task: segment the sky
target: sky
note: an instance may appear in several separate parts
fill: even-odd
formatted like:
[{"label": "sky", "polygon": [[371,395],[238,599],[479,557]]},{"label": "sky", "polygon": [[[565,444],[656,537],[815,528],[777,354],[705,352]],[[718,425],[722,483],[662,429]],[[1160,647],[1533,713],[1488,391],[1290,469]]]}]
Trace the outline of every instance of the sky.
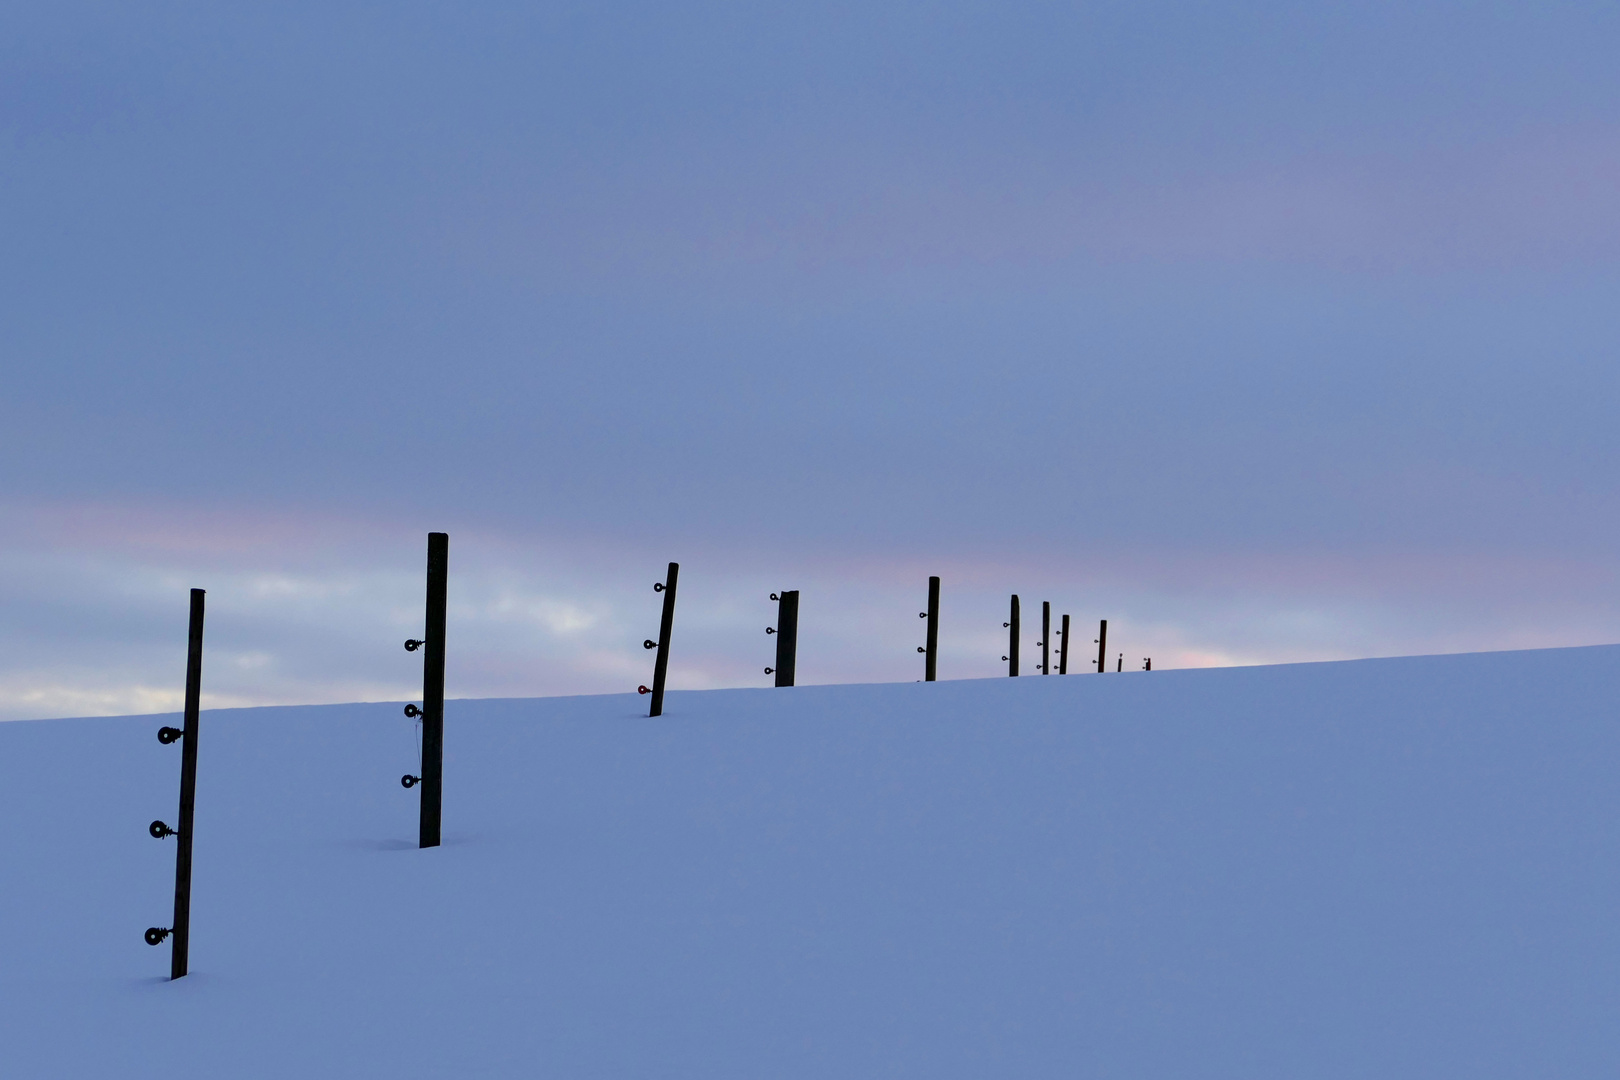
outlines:
[{"label": "sky", "polygon": [[138,712],[179,704],[188,586],[210,590],[206,705],[408,699],[420,674],[398,642],[420,630],[426,532],[452,534],[448,692],[463,697],[618,692],[648,680],[664,564],[683,565],[671,686],[766,685],[773,590],[802,590],[802,682],[916,680],[927,575],[944,578],[941,677],[998,675],[1008,594],[1073,615],[1079,653],[1107,617],[1117,666],[1184,667],[1620,641],[1615,347],[1620,343],[1620,8],[1595,4],[1328,3],[382,4],[10,3],[0,10],[0,718]]}]

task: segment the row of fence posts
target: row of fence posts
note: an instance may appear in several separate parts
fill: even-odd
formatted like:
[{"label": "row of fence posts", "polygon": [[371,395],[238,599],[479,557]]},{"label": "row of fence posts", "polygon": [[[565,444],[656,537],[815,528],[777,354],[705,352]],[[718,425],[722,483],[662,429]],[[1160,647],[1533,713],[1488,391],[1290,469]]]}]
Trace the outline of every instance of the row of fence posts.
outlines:
[{"label": "row of fence posts", "polygon": [[[1020,624],[1020,598],[1014,593],[1011,597],[1009,620],[1002,625],[1009,631],[1008,653],[1001,658],[1008,663],[1008,676],[1015,677],[1020,674],[1019,661],[1021,629]],[[1051,602],[1042,602],[1042,638],[1037,644],[1042,650],[1039,668],[1043,675],[1050,672]],[[1070,615],[1062,614],[1061,619],[1058,674],[1067,674],[1070,633]],[[1099,621],[1099,637],[1093,641],[1098,647],[1095,669],[1098,673],[1106,672],[1107,631],[1108,621],[1104,619]],[[1151,671],[1151,657],[1143,659],[1143,670]],[[1116,671],[1123,671],[1123,652],[1117,662]]]},{"label": "row of fence posts", "polygon": [[[419,848],[437,847],[441,842],[445,661],[449,535],[437,532],[428,534],[424,637],[404,641],[405,651],[423,654],[422,705],[406,704],[404,715],[417,721],[420,731],[418,773],[401,776],[403,788],[420,787]],[[172,937],[171,980],[185,976],[188,971],[193,827],[199,728],[205,590],[192,588],[183,729],[161,726],[157,737],[165,746],[180,741],[182,758],[178,825],[173,828],[157,819],[148,828],[154,839],[177,839],[174,913],[171,927],[149,927],[144,935],[147,944],[155,946]],[[652,586],[663,598],[658,640],[645,639],[644,648],[657,650],[652,686],[638,686],[639,693],[651,695],[649,718],[662,713],[673,626],[679,564],[670,562],[665,580]],[[765,630],[776,639],[775,665],[764,669],[778,687],[793,687],[795,679],[799,591],[788,590],[770,595],[778,605],[777,625]],[[916,650],[924,655],[924,681],[936,682],[940,615],[940,577],[929,577],[927,607],[918,617],[926,620],[926,644]],[[1020,615],[1019,596],[1012,595],[1009,628],[1008,675],[1019,675]],[[1051,604],[1042,602],[1041,673],[1050,671]],[[1059,635],[1058,674],[1067,674],[1070,615],[1064,614]],[[1100,621],[1097,672],[1106,671],[1107,620]],[[1144,670],[1151,670],[1151,659],[1144,661]]]}]

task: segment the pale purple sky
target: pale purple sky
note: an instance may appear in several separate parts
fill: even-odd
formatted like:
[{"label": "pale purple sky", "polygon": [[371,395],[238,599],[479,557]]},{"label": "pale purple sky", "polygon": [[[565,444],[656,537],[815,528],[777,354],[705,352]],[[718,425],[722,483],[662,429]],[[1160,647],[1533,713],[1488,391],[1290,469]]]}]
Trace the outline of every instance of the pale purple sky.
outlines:
[{"label": "pale purple sky", "polygon": [[132,711],[177,701],[187,586],[211,590],[209,692],[219,704],[410,696],[411,671],[396,643],[417,625],[425,532],[452,532],[452,694],[546,694],[631,689],[647,675],[640,640],[657,627],[652,583],[672,557],[684,565],[676,685],[762,684],[772,589],[804,590],[806,680],[915,679],[915,617],[929,572],[946,577],[945,676],[995,675],[1006,593],[1111,625],[1129,662],[1173,666],[1616,641],[1616,349],[1620,342],[1620,10],[1598,5],[1437,4],[1403,4],[447,5],[9,4],[0,24],[0,717]]}]

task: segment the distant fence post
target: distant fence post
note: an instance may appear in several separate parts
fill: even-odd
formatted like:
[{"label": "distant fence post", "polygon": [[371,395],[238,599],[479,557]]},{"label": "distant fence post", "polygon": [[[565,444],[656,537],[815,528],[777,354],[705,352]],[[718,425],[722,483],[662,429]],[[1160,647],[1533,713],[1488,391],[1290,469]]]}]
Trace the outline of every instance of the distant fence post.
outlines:
[{"label": "distant fence post", "polygon": [[1144,665],[1142,670],[1147,671],[1151,671],[1151,658],[1144,658]]},{"label": "distant fence post", "polygon": [[1042,674],[1048,674],[1050,670],[1050,651],[1051,621],[1050,602],[1042,601],[1042,639],[1040,643],[1042,652],[1041,669]]},{"label": "distant fence post", "polygon": [[1070,617],[1067,613],[1061,616],[1061,624],[1059,650],[1059,675],[1066,675],[1069,639]]},{"label": "distant fence post", "polygon": [[776,636],[776,658],[774,667],[766,669],[766,674],[775,674],[775,687],[790,687],[794,685],[796,661],[796,637],[799,595],[798,590],[792,590],[772,595],[772,599],[778,601],[779,607],[777,625],[773,632]]},{"label": "distant fence post", "polygon": [[[649,717],[661,716],[663,702],[672,629],[679,565],[672,561],[668,566],[666,582],[654,584],[654,590],[664,593],[659,638],[656,642],[649,640],[644,641],[644,648],[657,648],[653,685],[650,691],[652,697]],[[638,689],[644,693],[650,692],[644,685]]]},{"label": "distant fence post", "polygon": [[1008,662],[1009,666],[1008,675],[1013,678],[1019,675],[1020,618],[1020,602],[1017,594],[1011,594],[1009,622],[1003,624],[1009,631],[1008,655],[1004,656],[1003,660]]},{"label": "distant fence post", "polygon": [[1103,674],[1106,670],[1106,662],[1105,657],[1106,649],[1107,619],[1100,620],[1099,636],[1097,643],[1099,647],[1096,664],[1096,671]]},{"label": "distant fence post", "polygon": [[427,580],[424,655],[422,722],[422,760],[419,847],[424,848],[441,845],[443,739],[446,642],[448,555],[448,534],[431,532],[428,537]]},{"label": "distant fence post", "polygon": [[167,745],[179,739],[182,745],[182,765],[178,827],[172,830],[161,821],[152,821],[149,833],[159,839],[172,835],[177,838],[177,850],[173,925],[169,928],[150,927],[145,933],[146,944],[156,946],[172,934],[171,980],[183,977],[188,973],[192,853],[197,752],[200,716],[200,690],[205,604],[205,590],[191,589],[183,731],[164,726],[158,733],[159,741]]},{"label": "distant fence post", "polygon": [[932,575],[929,579],[928,608],[919,615],[927,620],[926,647],[919,647],[918,651],[925,653],[925,681],[936,681],[936,667],[938,633],[940,578]]}]

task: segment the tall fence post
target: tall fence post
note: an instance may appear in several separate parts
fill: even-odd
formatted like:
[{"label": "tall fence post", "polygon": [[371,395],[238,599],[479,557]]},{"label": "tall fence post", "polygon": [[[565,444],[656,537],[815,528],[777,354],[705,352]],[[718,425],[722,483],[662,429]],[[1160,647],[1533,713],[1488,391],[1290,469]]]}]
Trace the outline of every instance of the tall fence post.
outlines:
[{"label": "tall fence post", "polygon": [[158,733],[159,742],[166,744],[181,740],[182,760],[178,827],[172,830],[160,820],[151,822],[149,832],[154,838],[177,837],[177,848],[173,925],[169,928],[151,927],[144,933],[147,944],[156,946],[172,934],[171,981],[188,974],[192,857],[197,752],[200,718],[200,691],[205,605],[205,590],[191,589],[187,663],[183,731],[165,726]]},{"label": "tall fence post", "polygon": [[425,638],[422,647],[424,657],[422,721],[422,761],[419,848],[439,846],[441,842],[443,739],[448,559],[448,534],[429,533],[428,544]]},{"label": "tall fence post", "polygon": [[1048,674],[1050,670],[1050,638],[1051,634],[1050,603],[1043,600],[1042,607],[1042,639],[1040,643],[1042,651],[1041,674]]},{"label": "tall fence post", "polygon": [[774,667],[766,669],[767,674],[775,674],[775,687],[790,687],[794,685],[796,661],[796,639],[799,599],[799,590],[792,590],[772,595],[772,599],[777,600],[779,605],[777,625],[772,632],[776,635],[776,658]]},{"label": "tall fence post", "polygon": [[1107,619],[1100,620],[1099,637],[1096,642],[1099,646],[1096,664],[1096,671],[1103,674],[1106,670],[1106,649]]},{"label": "tall fence post", "polygon": [[1020,617],[1020,603],[1018,595],[1012,593],[1011,597],[1009,621],[1003,625],[1009,629],[1009,647],[1008,655],[1002,658],[1009,663],[1009,677],[1019,676]]},{"label": "tall fence post", "polygon": [[1059,650],[1059,675],[1066,675],[1069,641],[1070,617],[1067,613],[1061,616],[1061,624]]},{"label": "tall fence post", "polygon": [[[650,691],[652,696],[649,717],[661,716],[663,702],[672,629],[679,564],[671,561],[668,565],[667,580],[661,584],[655,583],[654,590],[663,592],[663,602],[659,639],[655,642],[650,640],[644,641],[644,648],[657,648],[653,685]],[[640,687],[641,692],[648,692],[648,688]]]},{"label": "tall fence post", "polygon": [[925,653],[925,681],[936,681],[936,665],[938,634],[940,578],[932,575],[929,579],[928,608],[919,615],[927,620],[926,647],[919,647],[918,651]]}]

